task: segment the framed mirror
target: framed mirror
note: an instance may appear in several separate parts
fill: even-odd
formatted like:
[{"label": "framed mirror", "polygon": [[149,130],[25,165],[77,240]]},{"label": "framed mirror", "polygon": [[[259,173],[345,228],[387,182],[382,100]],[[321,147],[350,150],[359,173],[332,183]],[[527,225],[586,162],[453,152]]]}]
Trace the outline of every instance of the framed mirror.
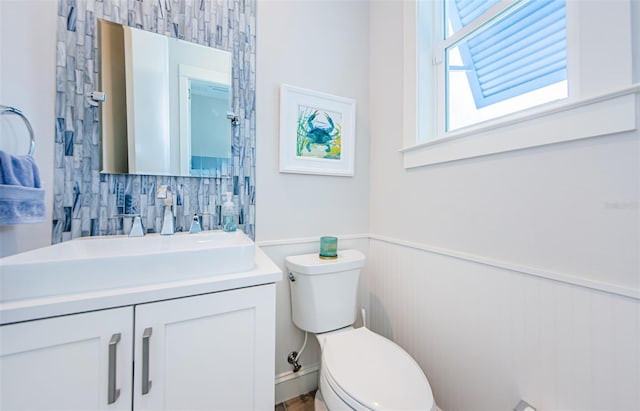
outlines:
[{"label": "framed mirror", "polygon": [[229,52],[98,19],[99,91],[105,93],[105,100],[100,103],[102,155],[101,172],[106,173],[208,177],[228,177],[233,130],[238,118],[232,113],[232,56]]}]

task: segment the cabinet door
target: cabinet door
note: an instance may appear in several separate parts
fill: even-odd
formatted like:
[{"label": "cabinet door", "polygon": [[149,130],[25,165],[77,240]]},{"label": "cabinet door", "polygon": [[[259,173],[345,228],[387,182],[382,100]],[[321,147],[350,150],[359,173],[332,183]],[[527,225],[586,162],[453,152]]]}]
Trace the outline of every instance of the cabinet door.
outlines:
[{"label": "cabinet door", "polygon": [[266,285],[135,306],[135,330],[134,407],[135,411],[150,410],[273,410],[274,404],[275,295],[275,285]]},{"label": "cabinet door", "polygon": [[[125,410],[131,408],[131,379],[133,316],[133,308],[127,307],[7,325],[0,327],[0,410]],[[115,395],[115,389],[119,389],[119,395]]]}]

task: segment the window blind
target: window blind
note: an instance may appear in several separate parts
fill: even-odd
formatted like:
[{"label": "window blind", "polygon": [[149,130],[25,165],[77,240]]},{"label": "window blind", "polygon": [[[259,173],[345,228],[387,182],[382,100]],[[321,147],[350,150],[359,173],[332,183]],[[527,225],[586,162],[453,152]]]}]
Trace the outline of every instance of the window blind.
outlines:
[{"label": "window blind", "polygon": [[[566,17],[564,0],[527,0],[505,16],[488,23],[484,28],[473,34],[467,40],[457,44],[463,61],[463,66],[456,69],[465,69],[477,108],[481,108],[561,81],[566,80]],[[489,9],[498,0],[447,0],[447,11],[454,32],[459,30]]]}]

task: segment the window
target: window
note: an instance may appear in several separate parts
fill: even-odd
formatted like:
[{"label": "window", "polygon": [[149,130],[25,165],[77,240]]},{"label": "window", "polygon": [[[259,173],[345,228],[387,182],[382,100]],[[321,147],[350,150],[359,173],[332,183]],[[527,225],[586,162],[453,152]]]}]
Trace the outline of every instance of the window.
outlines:
[{"label": "window", "polygon": [[444,0],[445,28],[443,46],[445,62],[446,100],[446,130],[452,130],[559,99],[567,97],[567,70],[565,0],[547,0],[519,1],[505,8],[496,0]]},{"label": "window", "polygon": [[404,57],[403,148],[405,167],[409,168],[572,140],[635,130],[636,93],[640,92],[640,85],[634,82],[632,69],[631,0],[609,1],[605,0],[575,1],[552,0],[417,0],[403,2]]}]

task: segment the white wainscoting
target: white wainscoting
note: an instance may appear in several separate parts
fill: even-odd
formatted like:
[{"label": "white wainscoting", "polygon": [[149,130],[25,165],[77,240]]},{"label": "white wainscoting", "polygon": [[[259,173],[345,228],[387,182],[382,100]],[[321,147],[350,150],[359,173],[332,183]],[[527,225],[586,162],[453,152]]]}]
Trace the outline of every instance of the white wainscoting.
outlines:
[{"label": "white wainscoting", "polygon": [[[640,302],[637,289],[589,281],[573,275],[542,270],[376,235],[360,234],[339,237],[339,248],[358,248],[368,256],[359,287],[361,306],[367,307],[369,327],[390,338],[407,350],[419,363],[429,378],[438,404],[445,410],[510,410],[521,397],[540,410],[636,410],[640,401]],[[320,354],[317,342],[311,334],[301,360],[303,368],[296,374],[286,360],[288,353],[301,347],[305,335],[291,321],[289,286],[285,276],[277,285],[276,322],[276,403],[281,402],[317,388]],[[285,273],[284,260],[286,256],[319,251],[319,238],[298,238],[257,242],[261,247]]]},{"label": "white wainscoting", "polygon": [[396,341],[417,360],[429,378],[438,404],[445,410],[510,410],[522,398],[540,410],[636,410],[640,402],[640,303],[637,290],[608,287],[602,284],[584,283],[578,276],[555,273],[557,279],[536,268],[519,267],[466,255],[372,235],[369,248],[365,281],[360,286],[369,293],[371,329]]}]

